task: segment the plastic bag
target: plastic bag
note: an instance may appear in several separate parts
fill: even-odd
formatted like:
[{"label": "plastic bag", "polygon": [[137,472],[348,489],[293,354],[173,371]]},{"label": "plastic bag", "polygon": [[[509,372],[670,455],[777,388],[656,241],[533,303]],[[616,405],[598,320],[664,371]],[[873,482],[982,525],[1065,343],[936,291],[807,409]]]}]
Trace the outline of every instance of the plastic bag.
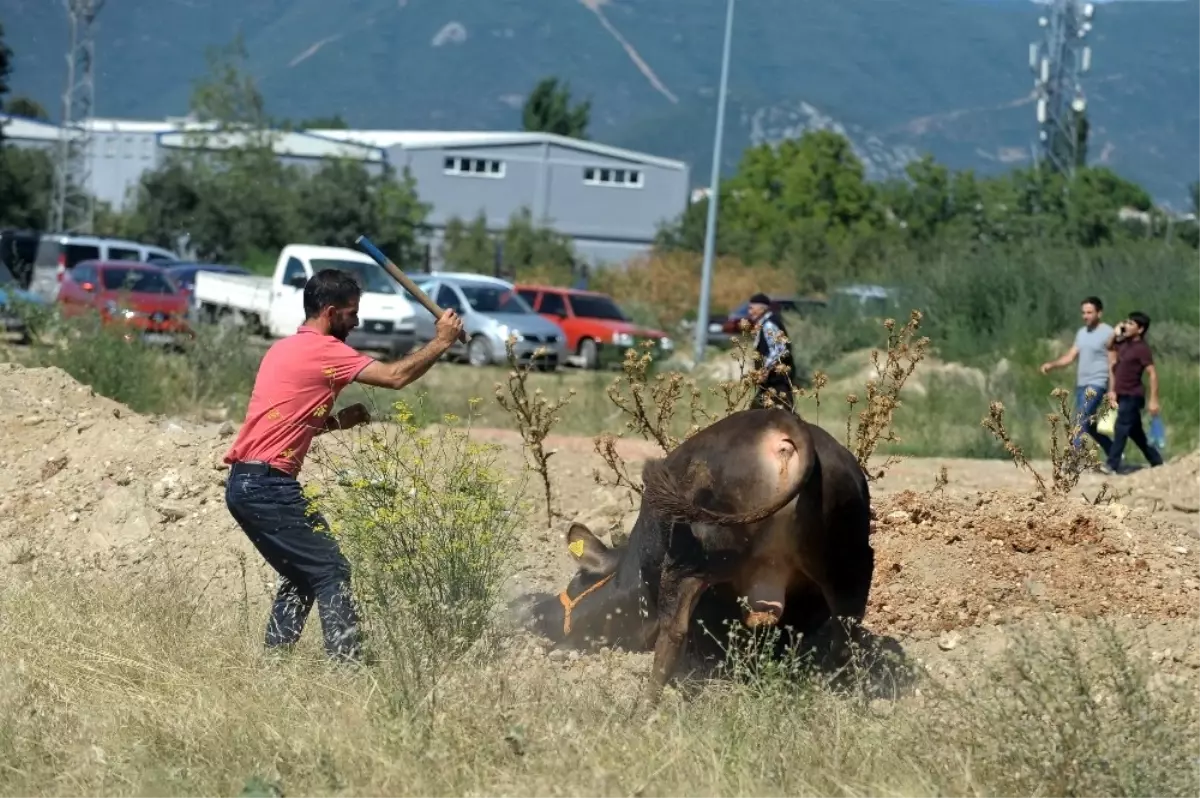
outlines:
[{"label": "plastic bag", "polygon": [[1113,407],[1107,400],[1103,400],[1101,413],[1097,421],[1097,431],[1102,435],[1109,438],[1113,437],[1115,433],[1115,425],[1117,417],[1117,409]]},{"label": "plastic bag", "polygon": [[1161,452],[1166,446],[1165,425],[1160,415],[1153,415],[1148,434],[1148,440],[1153,447]]}]

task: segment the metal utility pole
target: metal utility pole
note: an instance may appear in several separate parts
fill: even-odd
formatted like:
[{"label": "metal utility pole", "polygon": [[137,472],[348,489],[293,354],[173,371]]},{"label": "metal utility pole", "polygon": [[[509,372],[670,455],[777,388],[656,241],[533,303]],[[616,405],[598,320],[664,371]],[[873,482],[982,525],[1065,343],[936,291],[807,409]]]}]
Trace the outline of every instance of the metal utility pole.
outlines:
[{"label": "metal utility pole", "polygon": [[713,148],[712,167],[708,203],[700,298],[695,333],[695,367],[703,361],[707,343],[712,275],[719,194],[719,185],[727,87],[735,0],[727,0],[727,10],[718,98],[717,117]]},{"label": "metal utility pole", "polygon": [[54,184],[49,223],[50,230],[57,232],[91,232],[94,224],[94,202],[91,189],[92,134],[89,125],[94,106],[94,21],[105,0],[63,0],[68,16],[70,37],[67,55],[67,79],[63,98],[61,124],[55,162]]},{"label": "metal utility pole", "polygon": [[1038,22],[1043,31],[1042,41],[1030,44],[1030,66],[1035,76],[1036,109],[1039,132],[1041,161],[1057,172],[1069,175],[1086,159],[1086,103],[1081,78],[1091,67],[1091,47],[1083,43],[1091,30],[1095,7],[1093,3],[1079,0],[1050,0]]}]

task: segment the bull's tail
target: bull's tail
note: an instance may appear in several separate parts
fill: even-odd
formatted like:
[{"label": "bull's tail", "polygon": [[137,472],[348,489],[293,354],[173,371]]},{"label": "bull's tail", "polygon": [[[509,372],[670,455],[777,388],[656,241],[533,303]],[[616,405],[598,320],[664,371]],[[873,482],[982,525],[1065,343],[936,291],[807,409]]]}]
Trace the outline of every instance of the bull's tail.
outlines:
[{"label": "bull's tail", "polygon": [[796,498],[806,483],[815,463],[814,445],[806,429],[801,429],[799,433],[783,439],[793,448],[799,466],[793,482],[768,505],[743,513],[726,513],[699,506],[692,497],[690,486],[682,484],[663,459],[647,461],[643,468],[643,498],[659,516],[679,521],[729,527],[758,523],[780,511]]}]

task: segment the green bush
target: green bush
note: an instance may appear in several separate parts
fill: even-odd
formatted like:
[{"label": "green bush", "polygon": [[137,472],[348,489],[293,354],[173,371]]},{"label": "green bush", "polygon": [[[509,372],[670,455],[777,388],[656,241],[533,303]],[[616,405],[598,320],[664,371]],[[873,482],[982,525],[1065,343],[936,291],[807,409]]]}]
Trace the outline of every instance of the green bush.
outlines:
[{"label": "green bush", "polygon": [[207,326],[196,327],[196,337],[175,350],[142,343],[135,335],[126,340],[127,329],[117,324],[103,324],[97,314],[66,318],[48,312],[39,319],[38,344],[28,353],[33,365],[59,367],[100,394],[120,402],[141,413],[187,413],[203,410],[219,410],[238,418],[245,410],[262,350],[253,346],[245,335],[236,330]]},{"label": "green bush", "polygon": [[398,708],[414,710],[450,664],[458,660],[486,636],[517,546],[517,530],[524,519],[516,501],[521,486],[511,486],[495,459],[499,446],[470,441],[468,425],[447,414],[440,425],[423,429],[417,425],[417,410],[401,400],[396,402],[388,424],[372,425],[360,434],[330,436],[331,440],[313,459],[336,477],[336,487],[310,493],[314,511],[322,511],[352,564],[355,593],[361,605],[368,649],[396,674]]}]

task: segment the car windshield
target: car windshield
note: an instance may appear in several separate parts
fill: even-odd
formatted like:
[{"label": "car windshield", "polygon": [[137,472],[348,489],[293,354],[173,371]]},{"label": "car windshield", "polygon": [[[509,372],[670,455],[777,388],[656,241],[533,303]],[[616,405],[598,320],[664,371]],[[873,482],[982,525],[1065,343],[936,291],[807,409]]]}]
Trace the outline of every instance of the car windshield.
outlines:
[{"label": "car windshield", "polygon": [[627,319],[613,300],[605,296],[572,294],[569,299],[575,315],[581,317],[620,321],[626,321]]},{"label": "car windshield", "polygon": [[517,294],[513,290],[498,286],[482,284],[469,284],[465,283],[457,285],[474,311],[485,313],[500,313],[529,314],[533,312],[530,306]]},{"label": "car windshield", "polygon": [[101,276],[102,285],[105,290],[120,291],[127,291],[136,293],[169,295],[176,293],[176,288],[165,275],[159,272],[143,269],[107,268],[102,271]]},{"label": "car windshield", "polygon": [[374,263],[325,259],[313,259],[311,263],[313,274],[325,269],[336,269],[349,272],[356,277],[363,290],[371,293],[394,294],[399,293],[397,285],[380,266]]}]

